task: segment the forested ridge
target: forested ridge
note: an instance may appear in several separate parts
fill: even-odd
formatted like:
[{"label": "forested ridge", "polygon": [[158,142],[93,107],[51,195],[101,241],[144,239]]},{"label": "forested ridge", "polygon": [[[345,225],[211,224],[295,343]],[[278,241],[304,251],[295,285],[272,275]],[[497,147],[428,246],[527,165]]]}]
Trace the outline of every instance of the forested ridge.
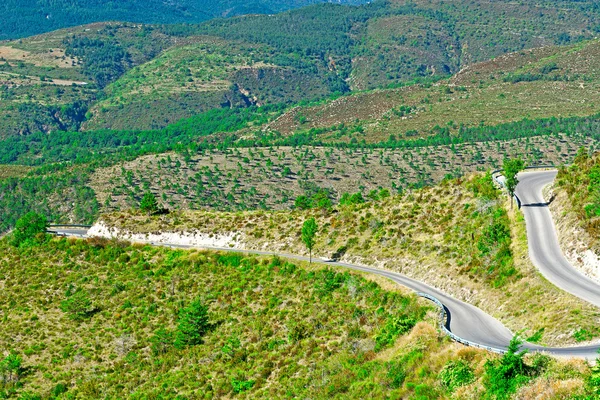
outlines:
[{"label": "forested ridge", "polygon": [[[62,28],[100,21],[123,21],[149,23],[196,23],[209,19],[222,16],[259,13],[270,14],[319,2],[321,0],[256,0],[252,1],[226,0],[215,1],[207,0],[181,0],[166,2],[156,0],[144,1],[134,0],[115,2],[108,2],[100,0],[80,0],[72,1],[64,0],[44,1],[28,0],[5,0],[0,6],[0,11],[4,17],[0,32],[0,40],[29,36]],[[349,0],[341,2],[351,4],[360,4],[361,0]]]},{"label": "forested ridge", "polygon": [[[380,1],[358,6],[319,4],[271,15],[251,15],[214,19],[198,24],[162,24],[100,23],[10,42],[0,48],[0,109],[4,114],[0,121],[0,136],[61,130],[138,129],[157,129],[214,108],[315,101],[351,92],[401,86],[414,80],[433,81],[450,76],[467,66],[512,52],[555,45],[572,45],[595,37],[600,29],[598,6],[590,2],[548,1],[536,4],[505,2],[471,2],[464,0],[449,3],[419,0],[414,2]],[[560,69],[547,72],[525,72],[502,77],[507,82],[571,81],[588,77],[564,74]],[[77,120],[57,116],[57,110],[78,101],[87,109]],[[193,4],[180,3],[180,12],[192,15]],[[67,85],[83,81],[85,86]],[[235,3],[227,3],[234,10]]]}]

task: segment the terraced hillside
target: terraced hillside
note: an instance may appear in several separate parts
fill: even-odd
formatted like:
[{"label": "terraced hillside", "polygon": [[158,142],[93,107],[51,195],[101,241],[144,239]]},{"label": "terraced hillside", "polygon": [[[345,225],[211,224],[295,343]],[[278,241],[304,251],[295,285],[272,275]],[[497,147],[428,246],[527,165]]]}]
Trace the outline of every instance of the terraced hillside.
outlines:
[{"label": "terraced hillside", "polygon": [[334,203],[338,202],[344,193],[360,192],[365,197],[371,192],[386,189],[394,193],[439,182],[445,178],[499,167],[506,156],[522,157],[533,165],[570,163],[580,146],[600,146],[600,142],[583,137],[537,137],[497,142],[469,143],[450,146],[433,146],[410,149],[345,149],[314,147],[241,148],[224,151],[211,151],[191,157],[175,153],[145,156],[109,167],[97,169],[91,177],[89,185],[94,189],[103,211],[120,210],[136,207],[143,193],[150,190],[170,208],[179,209],[245,210],[261,208],[272,209],[290,209],[298,196],[310,196],[324,190]]}]

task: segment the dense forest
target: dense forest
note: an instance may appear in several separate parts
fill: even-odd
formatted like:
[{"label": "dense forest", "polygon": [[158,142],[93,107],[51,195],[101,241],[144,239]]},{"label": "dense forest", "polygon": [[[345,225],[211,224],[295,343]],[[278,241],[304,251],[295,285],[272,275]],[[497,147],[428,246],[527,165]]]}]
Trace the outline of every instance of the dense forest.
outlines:
[{"label": "dense forest", "polygon": [[[157,0],[143,1],[138,0],[121,2],[109,2],[101,0],[78,0],[74,1],[62,0],[5,0],[0,5],[0,13],[4,16],[0,30],[0,40],[28,36],[67,27],[99,21],[111,21],[115,20],[148,23],[196,23],[216,17],[256,13],[269,14],[324,1],[325,0],[256,0],[252,1],[226,0],[213,1],[209,0],[181,0],[166,2]],[[360,4],[362,0],[340,0],[339,3]]]}]

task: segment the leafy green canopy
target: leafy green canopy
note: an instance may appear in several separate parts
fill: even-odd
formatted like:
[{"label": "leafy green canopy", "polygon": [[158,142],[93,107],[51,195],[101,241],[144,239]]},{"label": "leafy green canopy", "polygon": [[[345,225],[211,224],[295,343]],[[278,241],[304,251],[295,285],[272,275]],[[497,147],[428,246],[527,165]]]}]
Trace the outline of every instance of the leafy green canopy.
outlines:
[{"label": "leafy green canopy", "polygon": [[16,223],[14,231],[12,234],[12,242],[14,246],[24,246],[31,245],[44,240],[46,231],[48,227],[48,222],[45,216],[33,212],[29,212],[19,219]]},{"label": "leafy green canopy", "polygon": [[188,346],[201,344],[204,336],[210,327],[208,313],[208,309],[198,298],[189,305],[181,310],[179,314],[175,343],[176,347],[182,348]]},{"label": "leafy green canopy", "polygon": [[143,197],[140,203],[140,210],[150,214],[157,212],[159,210],[159,206],[155,196],[154,195],[154,194],[150,192],[146,192]]},{"label": "leafy green canopy", "polygon": [[522,171],[525,167],[524,161],[520,159],[505,159],[503,165],[503,174],[505,178],[505,185],[510,195],[511,199],[511,209],[513,204],[513,199],[516,188],[519,182],[517,177],[518,173]]},{"label": "leafy green canopy", "polygon": [[517,336],[511,340],[507,351],[501,359],[486,362],[485,367],[486,387],[487,389],[486,398],[502,400],[511,398],[518,388],[528,382],[534,377],[544,368],[548,361],[548,357],[543,355],[536,355],[532,365],[526,364],[524,358],[527,351],[520,351],[522,342]]}]

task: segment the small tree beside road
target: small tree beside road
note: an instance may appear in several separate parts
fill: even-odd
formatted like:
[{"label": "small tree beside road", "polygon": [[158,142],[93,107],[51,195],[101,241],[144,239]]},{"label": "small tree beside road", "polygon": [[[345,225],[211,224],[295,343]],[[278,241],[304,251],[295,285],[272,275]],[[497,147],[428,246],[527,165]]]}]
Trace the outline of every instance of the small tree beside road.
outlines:
[{"label": "small tree beside road", "polygon": [[17,221],[12,236],[12,244],[17,247],[30,245],[42,241],[45,236],[45,233],[48,227],[48,222],[45,216],[32,212],[31,212],[26,214]]},{"label": "small tree beside road", "polygon": [[516,158],[518,159],[505,159],[503,165],[504,174],[505,180],[505,184],[511,198],[511,210],[513,207],[513,199],[516,188],[519,182],[517,177],[518,173],[522,171],[525,167],[525,164],[523,160]]},{"label": "small tree beside road", "polygon": [[302,240],[304,244],[305,244],[309,251],[309,262],[312,263],[312,251],[314,247],[316,234],[318,230],[318,227],[315,218],[310,218],[304,222],[302,229]]}]

